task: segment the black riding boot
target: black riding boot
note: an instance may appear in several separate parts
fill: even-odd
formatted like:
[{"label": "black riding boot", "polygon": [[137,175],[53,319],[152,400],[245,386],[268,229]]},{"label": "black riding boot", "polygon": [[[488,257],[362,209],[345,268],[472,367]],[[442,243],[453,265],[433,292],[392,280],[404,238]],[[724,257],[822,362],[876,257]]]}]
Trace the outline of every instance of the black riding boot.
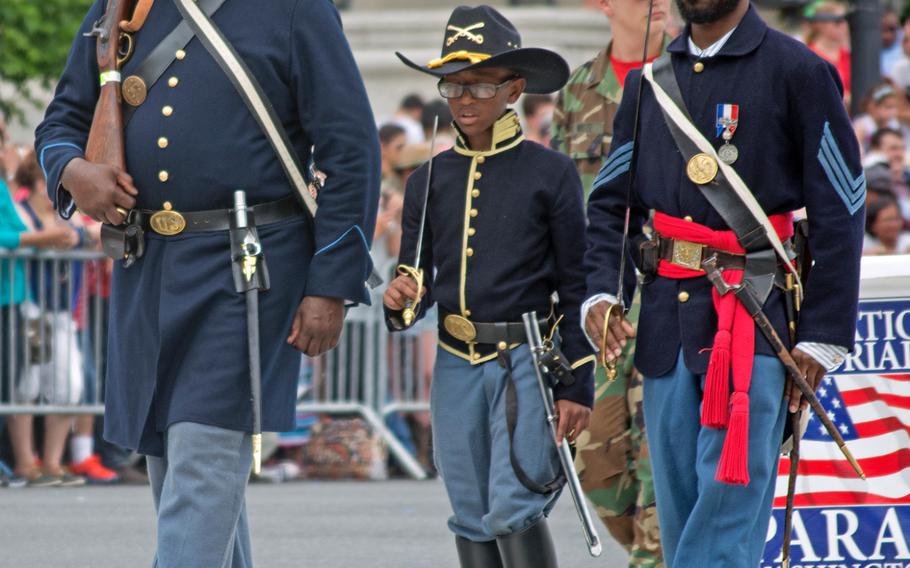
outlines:
[{"label": "black riding boot", "polygon": [[496,541],[482,542],[474,542],[462,537],[456,536],[456,545],[461,568],[503,568],[498,547]]},{"label": "black riding boot", "polygon": [[558,568],[555,549],[546,520],[542,519],[536,524],[522,532],[502,537],[497,539],[499,549],[503,562],[504,568]]}]

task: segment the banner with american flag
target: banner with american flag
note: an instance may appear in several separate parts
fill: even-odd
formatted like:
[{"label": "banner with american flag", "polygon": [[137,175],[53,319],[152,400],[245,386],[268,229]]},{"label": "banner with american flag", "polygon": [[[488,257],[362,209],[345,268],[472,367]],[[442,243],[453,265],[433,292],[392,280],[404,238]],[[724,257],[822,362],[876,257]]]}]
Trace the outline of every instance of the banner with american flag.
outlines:
[{"label": "banner with american flag", "polygon": [[[861,300],[855,350],[835,373],[825,377],[817,395],[867,475],[867,481],[859,479],[817,419],[811,417],[800,450],[800,459],[792,538],[791,568],[910,568],[910,446],[910,299]],[[780,464],[772,519],[762,568],[780,568],[781,549],[789,460],[783,457]]]}]

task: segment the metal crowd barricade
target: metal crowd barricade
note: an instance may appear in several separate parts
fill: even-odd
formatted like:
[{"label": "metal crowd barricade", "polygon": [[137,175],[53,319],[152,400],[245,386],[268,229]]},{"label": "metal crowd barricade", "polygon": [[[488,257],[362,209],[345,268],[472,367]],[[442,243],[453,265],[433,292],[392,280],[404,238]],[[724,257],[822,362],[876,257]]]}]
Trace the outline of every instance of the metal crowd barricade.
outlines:
[{"label": "metal crowd barricade", "polygon": [[[0,376],[0,414],[102,414],[107,325],[110,260],[96,251],[41,251],[0,249],[0,276],[5,282],[6,296],[0,302],[7,315],[0,325],[0,347],[6,369]],[[310,392],[298,402],[297,411],[344,415],[360,415],[382,438],[407,473],[418,480],[426,477],[426,472],[385,423],[393,413],[416,413],[429,411],[429,369],[433,361],[427,360],[426,333],[389,334],[385,328],[379,292],[371,305],[350,309],[338,348],[309,362],[315,370]]]},{"label": "metal crowd barricade", "polygon": [[102,414],[105,326],[107,303],[105,283],[101,276],[108,262],[102,254],[94,251],[41,251],[0,249],[0,276],[4,281],[5,297],[0,298],[0,305],[4,310],[3,327],[0,331],[0,347],[3,351],[4,372],[0,374],[0,414]]}]

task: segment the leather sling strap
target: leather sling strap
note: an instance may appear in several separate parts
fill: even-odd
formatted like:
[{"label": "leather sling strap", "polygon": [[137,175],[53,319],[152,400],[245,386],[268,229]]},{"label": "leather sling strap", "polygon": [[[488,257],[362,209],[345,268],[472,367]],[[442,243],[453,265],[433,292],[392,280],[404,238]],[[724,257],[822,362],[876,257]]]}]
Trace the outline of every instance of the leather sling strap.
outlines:
[{"label": "leather sling strap", "polygon": [[[149,91],[158,81],[175,59],[177,51],[186,47],[195,35],[186,21],[181,21],[176,28],[167,35],[149,54],[131,75],[139,76]],[[225,0],[198,0],[198,5],[206,15],[211,16],[221,7]],[[138,107],[124,103],[123,107],[124,125],[128,124]]]},{"label": "leather sling strap", "polygon": [[[206,49],[226,74],[258,123],[275,151],[298,199],[311,216],[315,220],[318,206],[308,187],[307,181],[288,136],[263,90],[243,60],[214,23],[193,0],[174,0],[186,23],[187,22]],[[373,270],[367,280],[367,285],[374,288],[383,282],[380,276]]]}]

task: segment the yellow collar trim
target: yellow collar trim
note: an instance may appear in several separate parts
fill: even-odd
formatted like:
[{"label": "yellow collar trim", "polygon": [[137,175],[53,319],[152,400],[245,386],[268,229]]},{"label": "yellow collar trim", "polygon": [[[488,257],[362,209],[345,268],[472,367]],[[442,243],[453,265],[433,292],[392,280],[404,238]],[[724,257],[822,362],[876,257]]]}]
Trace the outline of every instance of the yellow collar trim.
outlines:
[{"label": "yellow collar trim", "polygon": [[457,125],[454,125],[457,133],[457,143],[453,149],[459,154],[471,157],[482,156],[490,156],[513,148],[525,139],[523,134],[517,113],[510,109],[493,125],[492,149],[482,151],[469,149],[466,140]]}]

